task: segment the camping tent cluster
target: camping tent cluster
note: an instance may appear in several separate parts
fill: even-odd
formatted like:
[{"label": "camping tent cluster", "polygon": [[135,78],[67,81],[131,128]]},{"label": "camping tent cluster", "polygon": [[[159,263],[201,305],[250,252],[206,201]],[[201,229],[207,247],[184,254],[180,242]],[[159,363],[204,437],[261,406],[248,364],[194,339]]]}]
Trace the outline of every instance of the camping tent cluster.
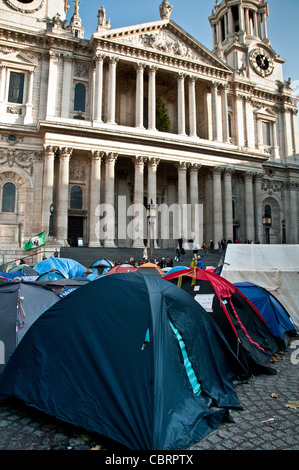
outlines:
[{"label": "camping tent cluster", "polygon": [[217,428],[223,420],[228,419],[230,409],[242,409],[235,389],[236,382],[260,373],[275,374],[275,370],[270,366],[270,357],[283,346],[287,347],[288,338],[297,333],[286,310],[267,315],[256,306],[255,299],[250,300],[243,291],[243,286],[236,286],[218,275],[197,268],[175,267],[166,274],[154,264],[147,263],[139,267],[128,265],[109,266],[100,259],[90,279],[78,266],[69,273],[56,264],[50,268],[63,274],[61,279],[39,279],[45,272],[39,271],[35,281],[29,282],[24,279],[3,281],[0,291],[0,340],[10,343],[9,359],[0,371],[0,399],[15,397],[36,408],[89,431],[101,434],[135,450],[178,450],[187,448]]}]

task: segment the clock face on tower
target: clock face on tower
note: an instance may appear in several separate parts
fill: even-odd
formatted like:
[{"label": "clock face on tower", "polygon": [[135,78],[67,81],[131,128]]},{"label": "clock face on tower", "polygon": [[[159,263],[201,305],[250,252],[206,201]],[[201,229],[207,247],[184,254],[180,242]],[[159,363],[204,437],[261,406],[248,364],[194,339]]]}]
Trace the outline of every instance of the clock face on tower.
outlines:
[{"label": "clock face on tower", "polygon": [[6,3],[12,8],[23,13],[32,13],[39,10],[43,5],[44,1],[45,0],[6,0]]},{"label": "clock face on tower", "polygon": [[274,67],[274,63],[272,58],[270,56],[265,50],[258,48],[259,49],[254,49],[250,54],[250,62],[252,67],[256,73],[263,77],[269,76],[273,71]]}]

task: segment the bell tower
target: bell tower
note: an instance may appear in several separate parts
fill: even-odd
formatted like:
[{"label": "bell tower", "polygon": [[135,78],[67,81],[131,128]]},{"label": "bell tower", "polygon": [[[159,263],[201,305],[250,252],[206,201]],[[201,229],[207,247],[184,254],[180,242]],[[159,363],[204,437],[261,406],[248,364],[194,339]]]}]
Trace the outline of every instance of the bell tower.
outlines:
[{"label": "bell tower", "polygon": [[267,80],[267,85],[275,84],[276,80],[283,81],[282,66],[285,61],[278,56],[273,49],[270,41],[268,37],[267,20],[269,15],[269,6],[267,1],[263,0],[224,0],[220,3],[216,0],[215,6],[209,19],[212,28],[213,38],[213,51],[238,73],[247,77],[254,82],[259,82]]},{"label": "bell tower", "polygon": [[66,14],[69,7],[68,0],[0,0],[0,25],[24,29],[28,29],[35,32],[47,30],[47,22],[55,17],[64,22],[66,18]]}]

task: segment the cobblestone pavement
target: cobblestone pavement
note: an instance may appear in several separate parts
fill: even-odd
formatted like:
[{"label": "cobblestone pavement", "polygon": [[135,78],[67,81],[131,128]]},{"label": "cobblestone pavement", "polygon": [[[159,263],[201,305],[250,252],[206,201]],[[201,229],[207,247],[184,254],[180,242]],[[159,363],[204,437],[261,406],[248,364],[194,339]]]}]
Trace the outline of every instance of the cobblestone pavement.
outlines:
[{"label": "cobblestone pavement", "polygon": [[[262,375],[250,378],[244,383],[237,386],[236,390],[243,410],[229,412],[234,422],[230,423],[224,423],[215,431],[202,440],[191,447],[188,451],[204,450],[299,450],[299,367],[298,360],[294,360],[296,353],[295,344],[299,355],[299,344],[298,337],[287,351],[277,355],[277,362],[273,365],[277,371],[277,375]],[[107,439],[90,434],[83,430],[67,424],[18,402],[10,400],[0,403],[0,450],[80,450],[101,449],[114,452],[125,450],[122,446]]]}]

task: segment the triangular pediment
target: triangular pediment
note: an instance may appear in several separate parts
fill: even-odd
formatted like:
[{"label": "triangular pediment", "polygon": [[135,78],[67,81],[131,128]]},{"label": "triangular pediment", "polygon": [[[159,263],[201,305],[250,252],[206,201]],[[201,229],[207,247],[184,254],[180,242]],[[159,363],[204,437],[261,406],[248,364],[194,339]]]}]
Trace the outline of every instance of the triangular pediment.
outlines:
[{"label": "triangular pediment", "polygon": [[114,41],[118,43],[125,44],[138,48],[144,48],[159,53],[170,55],[178,59],[187,60],[205,65],[222,69],[226,71],[231,71],[227,65],[214,54],[184,30],[171,20],[162,20],[160,21],[104,31],[100,35],[104,38]]},{"label": "triangular pediment", "polygon": [[37,63],[36,62],[29,54],[22,52],[17,52],[19,51],[14,52],[2,53],[1,49],[0,51],[0,63],[10,64],[19,67],[25,68],[29,68],[36,67]]}]

